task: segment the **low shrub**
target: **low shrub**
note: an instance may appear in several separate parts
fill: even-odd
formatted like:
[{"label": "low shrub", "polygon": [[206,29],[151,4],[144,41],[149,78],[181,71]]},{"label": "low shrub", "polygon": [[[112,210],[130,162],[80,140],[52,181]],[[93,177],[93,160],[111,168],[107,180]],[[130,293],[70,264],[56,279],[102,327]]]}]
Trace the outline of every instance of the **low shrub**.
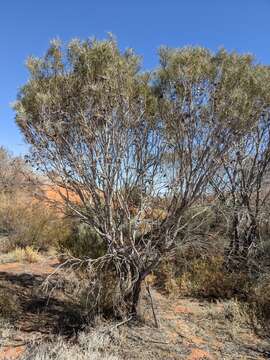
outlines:
[{"label": "low shrub", "polygon": [[178,269],[179,262],[170,261],[161,264],[158,269],[154,272],[155,277],[154,281],[154,285],[168,294],[172,294],[186,296],[193,296],[212,300],[217,299],[230,299],[236,297],[245,300],[248,295],[248,290],[252,283],[248,273],[244,271],[232,272],[227,271],[224,265],[224,257],[216,255],[203,258],[196,257],[195,259],[183,260],[182,264],[182,268]]},{"label": "low shrub", "polygon": [[230,299],[236,297],[240,299],[246,299],[250,281],[251,281],[246,272],[230,272],[225,269],[224,264],[224,260],[222,256],[217,256],[204,260],[202,259],[196,260],[192,263],[189,271],[185,273],[176,280],[183,291],[188,293],[193,296],[209,299]]},{"label": "low shrub", "polygon": [[85,319],[86,322],[92,321],[97,315],[99,315],[105,318],[117,317],[121,318],[123,314],[126,314],[126,303],[123,295],[124,290],[120,288],[120,282],[115,270],[110,264],[101,269],[95,268],[91,270],[87,268],[80,267],[79,269],[70,268],[71,271],[65,271],[63,285],[62,289],[67,298],[71,300],[75,307],[77,307],[82,319]]},{"label": "low shrub", "polygon": [[80,259],[90,258],[95,259],[105,254],[106,248],[104,243],[101,239],[99,235],[90,227],[86,224],[81,223],[80,225],[75,224],[70,232],[68,236],[64,237],[58,241],[58,246],[60,253],[66,253]]},{"label": "low shrub", "polygon": [[216,256],[205,260],[201,259],[196,260],[192,263],[188,272],[183,274],[178,280],[182,287],[189,283],[191,295],[211,299],[230,299],[234,297],[245,298],[246,296],[250,280],[246,272],[238,272],[236,273],[227,271],[224,267],[224,258],[221,256]]}]

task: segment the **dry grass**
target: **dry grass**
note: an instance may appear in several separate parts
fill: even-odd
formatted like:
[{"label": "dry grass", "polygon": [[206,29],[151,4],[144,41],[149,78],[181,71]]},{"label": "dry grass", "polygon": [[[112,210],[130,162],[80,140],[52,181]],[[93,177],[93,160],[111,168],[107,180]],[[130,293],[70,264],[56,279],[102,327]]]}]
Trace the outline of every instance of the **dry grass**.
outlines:
[{"label": "dry grass", "polygon": [[223,303],[224,312],[223,310],[224,319],[225,319],[228,331],[233,340],[237,340],[239,334],[243,328],[250,328],[250,318],[247,312],[247,308],[246,305],[234,299],[229,300]]},{"label": "dry grass", "polygon": [[27,246],[24,250],[24,258],[26,262],[31,263],[35,263],[41,260],[42,257],[41,256],[38,251],[36,251],[33,247],[29,246]]},{"label": "dry grass", "polygon": [[27,246],[26,248],[21,248],[17,247],[13,250],[5,254],[2,254],[0,258],[0,263],[5,263],[18,262],[23,263],[21,262],[32,263],[36,263],[42,260],[42,257],[40,253],[35,249],[31,246]]},{"label": "dry grass", "polygon": [[265,333],[269,334],[270,326],[270,274],[265,274],[261,276],[251,288],[248,300],[248,313],[252,324],[255,330],[260,333]]},{"label": "dry grass", "polygon": [[14,293],[3,288],[0,288],[0,319],[4,319],[7,320],[16,318],[21,309],[18,303],[18,299],[16,295]]},{"label": "dry grass", "polygon": [[12,327],[10,323],[5,319],[1,317],[0,318],[0,349],[4,346],[5,346],[7,342],[10,337],[12,331]]},{"label": "dry grass", "polygon": [[79,335],[77,343],[75,345],[68,342],[59,337],[58,339],[51,343],[44,343],[31,349],[23,356],[22,360],[98,360],[119,360],[121,359],[118,354],[122,339],[117,331],[112,332],[108,332],[108,329],[103,328],[88,332],[84,332]]}]

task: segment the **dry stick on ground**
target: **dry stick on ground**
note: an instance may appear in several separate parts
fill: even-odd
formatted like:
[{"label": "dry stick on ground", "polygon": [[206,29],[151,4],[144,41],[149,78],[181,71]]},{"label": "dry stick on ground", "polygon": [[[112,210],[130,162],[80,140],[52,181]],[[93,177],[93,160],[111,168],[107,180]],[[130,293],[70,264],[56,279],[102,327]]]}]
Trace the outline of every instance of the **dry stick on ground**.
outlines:
[{"label": "dry stick on ground", "polygon": [[119,327],[124,325],[132,320],[133,318],[131,315],[129,318],[120,322],[108,329],[104,330],[104,333],[111,332],[116,329],[119,328]]},{"label": "dry stick on ground", "polygon": [[171,342],[167,342],[158,340],[148,339],[150,338],[145,338],[137,334],[135,335],[128,335],[128,339],[129,338],[133,340],[136,340],[137,342],[138,339],[144,342],[148,342],[158,344],[167,345],[171,345]]}]

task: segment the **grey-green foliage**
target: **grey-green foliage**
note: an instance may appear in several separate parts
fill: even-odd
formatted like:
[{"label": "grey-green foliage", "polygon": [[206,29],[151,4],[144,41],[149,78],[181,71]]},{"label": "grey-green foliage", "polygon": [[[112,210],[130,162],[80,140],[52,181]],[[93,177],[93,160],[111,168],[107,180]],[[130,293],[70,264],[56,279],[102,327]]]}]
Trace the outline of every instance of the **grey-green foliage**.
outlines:
[{"label": "grey-green foliage", "polygon": [[159,98],[159,110],[162,115],[171,149],[166,155],[168,163],[179,175],[182,180],[180,197],[185,204],[187,199],[199,195],[207,189],[228,200],[231,205],[227,215],[230,220],[230,224],[237,223],[231,232],[234,251],[238,253],[241,246],[243,256],[247,256],[247,249],[257,242],[258,223],[265,198],[261,191],[263,182],[270,162],[270,68],[257,63],[251,55],[241,55],[234,52],[230,53],[223,49],[216,53],[212,53],[208,50],[203,48],[185,48],[179,49],[161,48],[160,53],[160,66],[156,75],[155,88]]},{"label": "grey-green foliage", "polygon": [[176,103],[183,115],[204,117],[207,120],[222,122],[228,127],[233,126],[237,129],[244,128],[248,129],[259,117],[262,112],[269,103],[270,95],[270,87],[269,83],[270,77],[270,71],[269,67],[258,64],[253,56],[245,54],[241,55],[234,52],[230,53],[223,49],[214,54],[205,48],[188,47],[179,49],[169,48],[160,48],[160,67],[157,73],[156,82],[160,87],[163,97],[169,101],[168,107]]},{"label": "grey-green foliage", "polygon": [[[70,42],[66,50],[57,41],[53,42],[44,58],[31,58],[27,61],[31,80],[21,89],[16,106],[17,114],[17,122],[27,140],[32,146],[32,159],[39,170],[44,171],[51,180],[59,185],[69,189],[78,195],[83,205],[80,209],[73,204],[82,219],[87,219],[96,230],[106,238],[121,238],[116,228],[121,225],[118,219],[127,212],[119,211],[125,201],[118,199],[121,189],[149,183],[153,177],[156,146],[158,135],[151,122],[155,101],[148,85],[149,75],[139,73],[140,59],[130,50],[122,53],[112,38],[105,41],[96,40],[84,41],[75,40]],[[121,198],[129,195],[121,193]],[[140,186],[142,192],[146,186]],[[108,203],[104,207],[104,201]]]},{"label": "grey-green foliage", "polygon": [[73,256],[81,259],[90,258],[95,259],[105,254],[106,252],[106,244],[102,240],[98,234],[88,225],[83,223],[73,227],[74,228],[66,238],[59,242],[59,247],[60,251],[64,253],[68,253]]},{"label": "grey-green foliage", "polygon": [[[72,212],[84,222],[89,224],[106,244],[109,265],[102,262],[103,269],[114,267],[124,299],[132,303],[132,313],[138,299],[140,283],[165,254],[174,247],[183,226],[182,221],[187,211],[203,194],[207,195],[213,180],[236,142],[244,133],[252,131],[265,112],[269,115],[270,74],[269,67],[256,64],[252,57],[222,50],[214,54],[204,48],[160,49],[160,65],[153,75],[140,73],[140,58],[131,51],[121,52],[115,40],[111,38],[104,41],[71,41],[65,50],[58,41],[53,41],[44,58],[29,58],[30,80],[22,87],[15,106],[17,123],[26,139],[32,146],[32,160],[55,184],[65,189],[66,195],[62,196]],[[163,200],[162,216],[145,221],[146,215],[158,200]],[[122,189],[136,189],[136,204],[130,208],[130,192]]]}]

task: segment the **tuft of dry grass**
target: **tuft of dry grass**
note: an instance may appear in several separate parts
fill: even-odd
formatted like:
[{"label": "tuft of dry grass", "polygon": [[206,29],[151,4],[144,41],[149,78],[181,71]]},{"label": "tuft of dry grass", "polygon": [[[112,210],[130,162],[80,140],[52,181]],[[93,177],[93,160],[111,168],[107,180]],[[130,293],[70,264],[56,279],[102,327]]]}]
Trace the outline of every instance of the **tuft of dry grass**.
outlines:
[{"label": "tuft of dry grass", "polygon": [[24,248],[17,247],[13,250],[7,253],[2,255],[0,259],[0,263],[6,263],[17,262],[21,263],[23,262],[32,263],[36,263],[42,260],[42,257],[40,253],[35,249],[31,246],[26,246],[28,247]]},{"label": "tuft of dry grass", "polygon": [[27,246],[24,250],[24,258],[26,262],[31,263],[35,263],[40,261],[42,257],[41,257],[40,253],[31,246]]},{"label": "tuft of dry grass", "polygon": [[242,329],[250,326],[250,318],[247,312],[247,309],[245,304],[235,299],[231,299],[231,300],[224,302],[223,307],[224,305],[224,316],[227,325],[228,331],[232,339],[237,339],[241,330]]}]

